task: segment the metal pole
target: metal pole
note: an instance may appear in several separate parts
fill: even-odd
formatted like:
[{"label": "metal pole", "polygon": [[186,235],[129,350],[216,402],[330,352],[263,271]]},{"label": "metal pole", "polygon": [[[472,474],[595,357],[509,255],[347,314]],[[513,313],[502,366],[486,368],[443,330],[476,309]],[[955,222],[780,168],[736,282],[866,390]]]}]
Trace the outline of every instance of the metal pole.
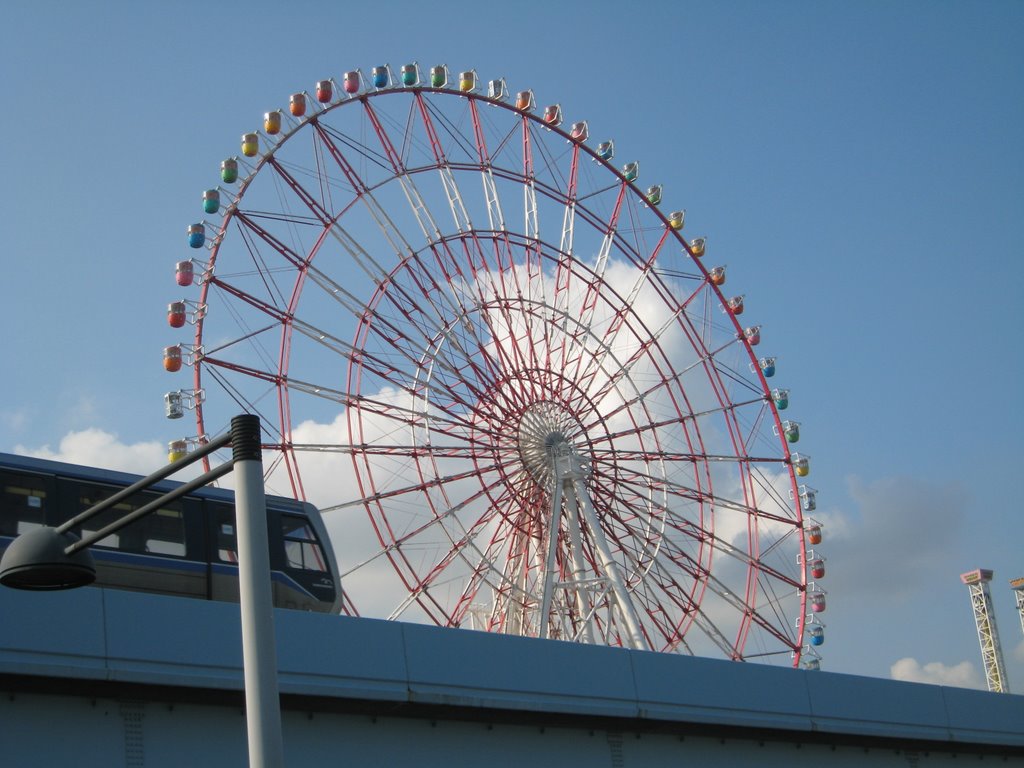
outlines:
[{"label": "metal pole", "polygon": [[259,417],[244,413],[231,419],[231,434],[234,470],[237,476],[236,501],[236,519],[243,656],[249,759],[250,768],[283,768],[283,748],[278,684],[266,510],[261,458]]}]

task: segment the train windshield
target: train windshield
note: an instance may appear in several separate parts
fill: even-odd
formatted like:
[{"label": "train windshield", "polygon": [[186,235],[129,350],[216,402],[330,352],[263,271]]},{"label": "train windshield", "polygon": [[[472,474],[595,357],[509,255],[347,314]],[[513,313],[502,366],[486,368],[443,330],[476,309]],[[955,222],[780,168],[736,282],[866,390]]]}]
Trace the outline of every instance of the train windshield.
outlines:
[{"label": "train windshield", "polygon": [[291,515],[281,515],[281,521],[287,567],[291,568],[326,573],[328,569],[323,551],[314,531],[305,518]]}]

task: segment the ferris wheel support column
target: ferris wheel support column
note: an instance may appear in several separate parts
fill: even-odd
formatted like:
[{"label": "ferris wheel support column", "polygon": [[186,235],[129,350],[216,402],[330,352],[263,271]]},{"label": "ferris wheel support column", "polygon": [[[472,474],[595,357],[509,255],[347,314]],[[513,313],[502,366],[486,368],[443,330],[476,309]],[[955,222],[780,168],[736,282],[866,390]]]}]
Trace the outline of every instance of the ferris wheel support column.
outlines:
[{"label": "ferris wheel support column", "polygon": [[570,552],[570,560],[572,568],[575,588],[575,596],[578,614],[583,623],[582,632],[582,639],[586,642],[592,644],[596,643],[596,635],[594,631],[594,624],[591,617],[592,605],[588,603],[583,585],[586,574],[586,569],[582,546],[582,538],[580,524],[580,505],[578,499],[573,495],[574,504],[569,511],[568,521]]},{"label": "ferris wheel support column", "polygon": [[544,578],[540,614],[539,637],[547,638],[550,632],[549,617],[554,588],[557,579],[556,564],[556,557],[560,524],[563,493],[563,483],[557,479],[553,488],[550,520],[548,536],[548,547],[545,563]]},{"label": "ferris wheel support column", "polygon": [[564,442],[554,446],[556,473],[559,483],[564,479],[568,490],[591,532],[604,575],[608,579],[617,609],[627,629],[631,647],[638,650],[649,650],[627,589],[616,562],[613,558],[588,493],[583,485],[587,470],[581,457],[573,451],[569,445]]}]

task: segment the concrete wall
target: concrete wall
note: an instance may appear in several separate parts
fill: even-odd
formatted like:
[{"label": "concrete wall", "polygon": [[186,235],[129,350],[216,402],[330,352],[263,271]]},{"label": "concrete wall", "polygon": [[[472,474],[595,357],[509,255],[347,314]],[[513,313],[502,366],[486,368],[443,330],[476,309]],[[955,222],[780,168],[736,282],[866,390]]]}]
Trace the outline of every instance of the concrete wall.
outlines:
[{"label": "concrete wall", "polygon": [[[289,611],[275,612],[286,753],[289,765],[555,765],[562,766],[707,765],[714,759],[725,765],[946,765],[954,757],[1024,766],[1024,697],[796,670]],[[0,724],[5,766],[81,766],[246,765],[238,606],[101,589],[39,594],[0,589]]]}]

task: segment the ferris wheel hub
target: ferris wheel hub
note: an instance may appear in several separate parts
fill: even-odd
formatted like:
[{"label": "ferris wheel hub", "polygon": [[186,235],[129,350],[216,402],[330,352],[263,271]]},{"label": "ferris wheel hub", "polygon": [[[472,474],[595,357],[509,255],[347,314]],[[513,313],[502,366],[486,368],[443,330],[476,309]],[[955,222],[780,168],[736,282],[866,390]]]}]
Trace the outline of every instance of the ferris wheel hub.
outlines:
[{"label": "ferris wheel hub", "polygon": [[573,438],[582,437],[582,427],[569,409],[553,401],[541,401],[527,408],[520,419],[518,430],[518,448],[523,463],[532,478],[543,488],[550,488],[556,480],[555,457],[563,445],[571,453],[578,453],[579,449]]},{"label": "ferris wheel hub", "polygon": [[567,439],[561,431],[556,430],[550,433],[545,439],[545,446],[549,451],[559,445],[568,443]]}]

